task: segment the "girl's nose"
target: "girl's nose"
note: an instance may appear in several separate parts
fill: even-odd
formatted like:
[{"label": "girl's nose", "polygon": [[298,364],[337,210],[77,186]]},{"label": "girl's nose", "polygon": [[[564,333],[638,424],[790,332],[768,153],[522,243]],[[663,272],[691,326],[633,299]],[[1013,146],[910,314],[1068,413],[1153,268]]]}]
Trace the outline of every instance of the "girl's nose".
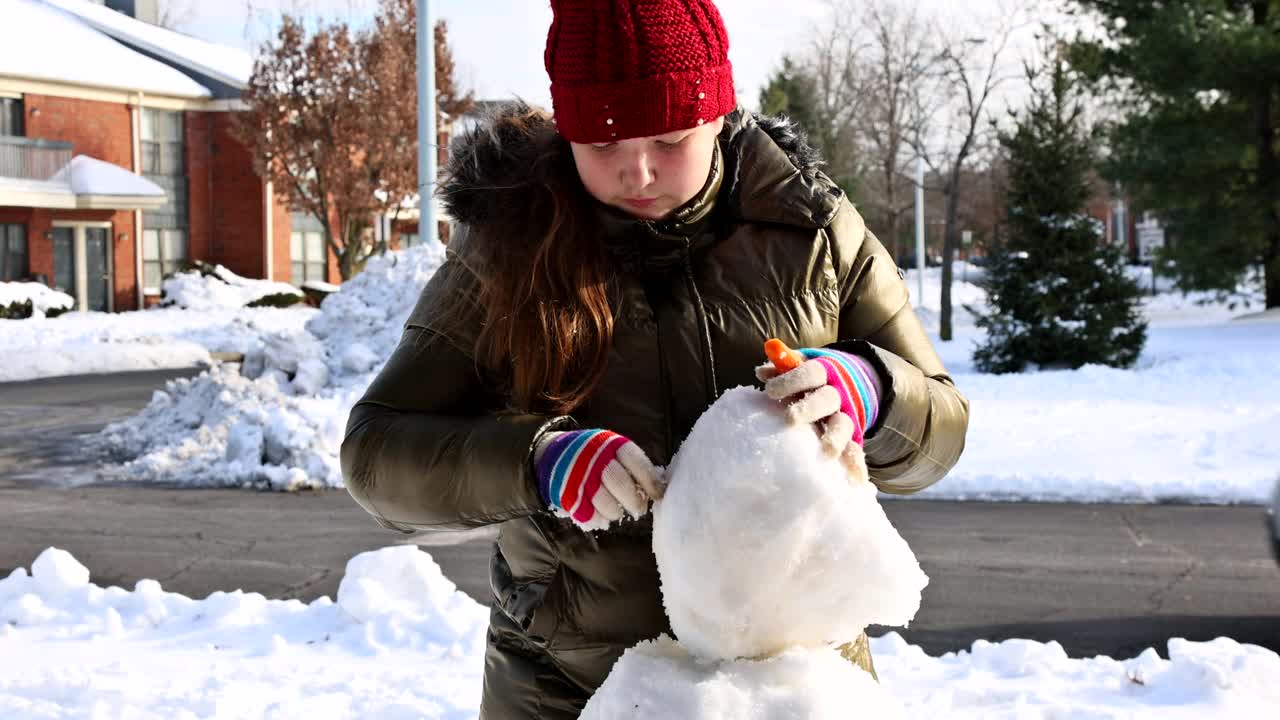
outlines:
[{"label": "girl's nose", "polygon": [[622,168],[620,180],[626,191],[633,192],[644,189],[654,182],[654,173],[648,159],[648,154],[644,152],[637,152],[627,158]]}]

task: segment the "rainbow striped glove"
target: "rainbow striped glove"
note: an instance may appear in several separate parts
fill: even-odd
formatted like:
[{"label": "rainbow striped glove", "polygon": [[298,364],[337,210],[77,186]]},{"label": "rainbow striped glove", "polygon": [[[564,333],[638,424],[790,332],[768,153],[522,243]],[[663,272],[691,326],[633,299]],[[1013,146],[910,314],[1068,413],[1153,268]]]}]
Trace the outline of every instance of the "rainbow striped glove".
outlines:
[{"label": "rainbow striped glove", "polygon": [[806,358],[805,362],[789,372],[779,373],[772,363],[757,367],[756,376],[765,383],[764,390],[769,397],[781,401],[794,398],[788,405],[788,413],[793,422],[820,423],[823,441],[833,451],[851,459],[855,455],[860,458],[866,430],[874,425],[878,416],[882,388],[878,372],[868,361],[858,356],[834,350],[805,348],[795,350]]},{"label": "rainbow striped glove", "polygon": [[601,530],[623,517],[623,510],[635,519],[647,513],[650,499],[660,499],[665,488],[659,473],[642,449],[624,436],[606,430],[592,429],[575,431],[546,433],[538,442],[534,457],[539,491],[543,500],[559,514],[569,517],[585,530]]}]

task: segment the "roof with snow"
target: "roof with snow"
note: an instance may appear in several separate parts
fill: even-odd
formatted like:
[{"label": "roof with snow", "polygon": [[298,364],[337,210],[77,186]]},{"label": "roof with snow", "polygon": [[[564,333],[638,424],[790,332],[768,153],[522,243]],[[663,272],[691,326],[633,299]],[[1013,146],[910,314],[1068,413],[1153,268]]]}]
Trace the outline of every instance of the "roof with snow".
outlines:
[{"label": "roof with snow", "polygon": [[155,183],[116,165],[80,154],[47,181],[0,177],[0,205],[63,209],[153,209],[165,204],[167,197],[165,191]]},{"label": "roof with snow", "polygon": [[211,88],[218,97],[237,96],[248,84],[253,68],[253,59],[250,54],[238,48],[216,44],[132,18],[102,5],[81,0],[43,0],[48,4],[72,13],[90,26],[124,44],[195,75],[207,85],[224,86]]},{"label": "roof with snow", "polygon": [[237,97],[252,72],[252,56],[238,49],[210,43],[142,22],[107,8],[81,0],[0,0],[0,76],[5,76],[183,98],[202,99]]}]

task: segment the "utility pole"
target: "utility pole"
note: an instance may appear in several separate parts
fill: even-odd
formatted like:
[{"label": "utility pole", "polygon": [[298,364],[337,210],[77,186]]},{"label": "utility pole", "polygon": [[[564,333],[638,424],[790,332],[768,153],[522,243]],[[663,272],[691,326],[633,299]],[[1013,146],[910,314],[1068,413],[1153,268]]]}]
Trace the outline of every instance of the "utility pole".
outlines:
[{"label": "utility pole", "polygon": [[436,219],[434,194],[437,178],[437,143],[434,29],[430,0],[417,0],[418,155],[419,227],[419,236],[422,241],[428,243],[438,242],[438,228]]}]

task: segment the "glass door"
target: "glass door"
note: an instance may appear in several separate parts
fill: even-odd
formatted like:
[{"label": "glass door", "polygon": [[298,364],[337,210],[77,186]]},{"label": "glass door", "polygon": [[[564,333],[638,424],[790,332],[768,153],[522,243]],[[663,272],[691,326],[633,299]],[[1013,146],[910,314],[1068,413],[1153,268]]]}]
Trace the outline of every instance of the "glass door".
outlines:
[{"label": "glass door", "polygon": [[111,282],[109,256],[110,246],[110,229],[102,227],[85,227],[86,304],[89,311],[109,312],[109,301],[111,290]]},{"label": "glass door", "polygon": [[54,284],[55,288],[70,295],[74,298],[78,298],[76,283],[75,244],[75,228],[62,226],[52,228],[54,257]]}]

